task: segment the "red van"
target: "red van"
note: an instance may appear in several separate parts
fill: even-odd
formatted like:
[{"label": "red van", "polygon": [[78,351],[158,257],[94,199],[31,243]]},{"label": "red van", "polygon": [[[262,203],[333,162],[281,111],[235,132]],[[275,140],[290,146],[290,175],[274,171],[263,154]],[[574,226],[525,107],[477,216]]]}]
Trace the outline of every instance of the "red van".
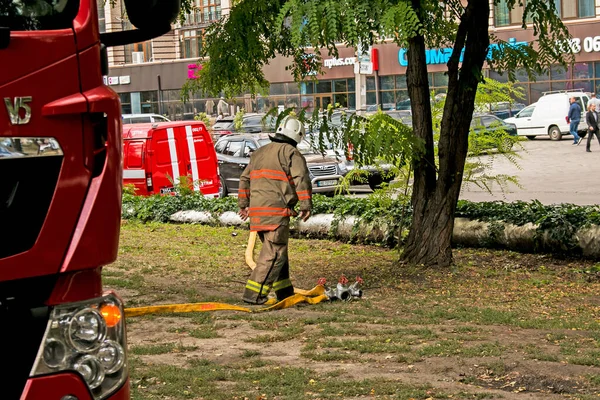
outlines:
[{"label": "red van", "polygon": [[144,124],[123,125],[123,184],[134,184],[137,189],[136,193],[141,195],[164,194],[173,192],[173,185],[172,181],[178,183],[181,177],[189,176],[193,183],[193,189],[200,192],[205,196],[218,197],[220,185],[216,155],[211,137],[204,124],[198,121],[175,122]]}]

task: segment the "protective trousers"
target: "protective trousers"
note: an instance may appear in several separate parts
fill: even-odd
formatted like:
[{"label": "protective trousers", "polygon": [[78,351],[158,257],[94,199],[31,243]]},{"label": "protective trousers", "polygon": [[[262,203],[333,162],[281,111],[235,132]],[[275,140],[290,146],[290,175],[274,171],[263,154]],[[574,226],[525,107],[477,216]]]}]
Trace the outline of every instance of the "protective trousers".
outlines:
[{"label": "protective trousers", "polygon": [[272,289],[275,292],[278,302],[294,294],[294,289],[289,276],[288,248],[289,234],[289,225],[281,225],[273,231],[259,231],[258,235],[263,244],[256,266],[247,282],[243,296],[243,300],[248,303],[255,304],[264,304],[267,300],[267,296]]}]

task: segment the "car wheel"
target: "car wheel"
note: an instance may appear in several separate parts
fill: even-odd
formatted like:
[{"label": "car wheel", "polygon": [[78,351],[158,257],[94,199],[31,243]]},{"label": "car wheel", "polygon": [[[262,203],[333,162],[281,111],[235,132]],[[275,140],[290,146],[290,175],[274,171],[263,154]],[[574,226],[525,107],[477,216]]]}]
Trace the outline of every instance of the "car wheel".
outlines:
[{"label": "car wheel", "polygon": [[526,136],[528,138],[526,139],[533,140],[537,137],[535,136],[530,135]]},{"label": "car wheel", "polygon": [[562,139],[562,134],[560,130],[557,126],[552,126],[549,130],[549,135],[552,141],[558,141]]},{"label": "car wheel", "polygon": [[228,193],[228,191],[224,180],[223,177],[220,177],[220,184],[219,193],[219,198],[223,198],[227,197]]}]

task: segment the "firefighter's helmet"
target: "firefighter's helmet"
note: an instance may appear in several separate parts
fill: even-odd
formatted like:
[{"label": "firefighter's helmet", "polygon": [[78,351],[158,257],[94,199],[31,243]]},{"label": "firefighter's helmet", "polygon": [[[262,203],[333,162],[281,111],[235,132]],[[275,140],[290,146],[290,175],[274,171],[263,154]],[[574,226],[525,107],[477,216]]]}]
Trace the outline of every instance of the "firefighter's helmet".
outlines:
[{"label": "firefighter's helmet", "polygon": [[303,123],[296,118],[292,116],[286,116],[282,121],[277,129],[276,134],[284,136],[290,138],[298,144],[301,142],[305,135],[305,129]]}]

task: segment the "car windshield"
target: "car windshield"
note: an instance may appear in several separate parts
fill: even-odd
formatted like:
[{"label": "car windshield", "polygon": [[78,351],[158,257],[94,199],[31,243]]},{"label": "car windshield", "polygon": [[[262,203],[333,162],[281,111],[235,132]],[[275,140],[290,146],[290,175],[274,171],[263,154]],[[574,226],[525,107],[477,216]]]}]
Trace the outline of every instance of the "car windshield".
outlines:
[{"label": "car windshield", "polygon": [[221,130],[232,129],[234,124],[233,121],[234,120],[220,120],[216,122],[213,127],[213,130]]},{"label": "car windshield", "polygon": [[258,142],[261,147],[266,145],[270,143],[271,143],[270,139],[259,139]]},{"label": "car windshield", "polygon": [[0,3],[0,26],[9,28],[14,31],[46,30],[66,29],[72,28],[73,21],[78,12],[80,0],[2,0]]}]

